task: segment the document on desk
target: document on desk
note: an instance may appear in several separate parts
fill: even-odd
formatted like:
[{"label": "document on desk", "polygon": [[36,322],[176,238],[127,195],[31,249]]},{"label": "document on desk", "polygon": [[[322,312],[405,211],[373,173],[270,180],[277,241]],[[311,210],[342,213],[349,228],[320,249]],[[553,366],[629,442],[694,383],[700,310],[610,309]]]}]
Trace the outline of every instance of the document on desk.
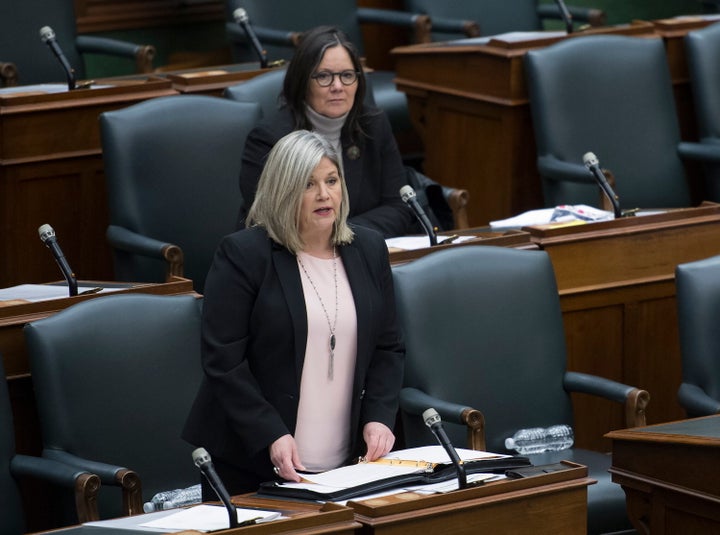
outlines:
[{"label": "document on desk", "polygon": [[[385,240],[389,249],[414,250],[430,247],[429,239],[428,236],[406,236],[402,237],[389,238]],[[478,236],[469,235],[465,236],[437,235],[437,243],[441,244],[444,242],[457,244],[466,241],[476,239]]]},{"label": "document on desk", "polygon": [[[229,528],[228,510],[223,506],[207,505],[198,505],[184,509],[179,509],[176,513],[143,523],[139,524],[138,528],[150,528],[154,530],[163,530],[163,532],[193,530],[207,532],[225,529]],[[267,522],[281,517],[280,512],[254,509],[237,508],[237,517],[239,526]]]},{"label": "document on desk", "polygon": [[[374,494],[390,489],[402,489],[411,486],[432,484],[457,478],[457,472],[445,450],[440,446],[426,446],[395,451],[376,461],[359,463],[316,474],[301,474],[304,479],[302,483],[282,482],[267,482],[262,484],[258,493],[292,498],[322,501],[340,501],[352,498]],[[502,473],[513,467],[530,465],[529,460],[525,457],[511,456],[467,449],[458,449],[458,455],[463,462],[467,473]]]}]

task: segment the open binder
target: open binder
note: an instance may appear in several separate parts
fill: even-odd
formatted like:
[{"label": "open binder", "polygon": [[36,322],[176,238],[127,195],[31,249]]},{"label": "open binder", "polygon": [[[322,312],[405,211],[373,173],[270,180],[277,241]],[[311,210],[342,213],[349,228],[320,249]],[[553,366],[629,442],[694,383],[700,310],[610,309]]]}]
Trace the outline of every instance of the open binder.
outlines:
[{"label": "open binder", "polygon": [[[306,475],[307,481],[302,483],[296,483],[273,481],[261,483],[257,494],[295,499],[321,501],[341,501],[404,486],[431,484],[451,480],[458,477],[456,469],[443,449],[439,445],[391,452],[388,456],[369,463],[360,462],[356,465],[347,466],[319,474]],[[457,449],[458,453],[462,461],[467,475],[481,473],[503,474],[509,470],[532,465],[528,457],[493,454],[473,450]],[[338,482],[333,484],[322,484],[329,479]]]}]

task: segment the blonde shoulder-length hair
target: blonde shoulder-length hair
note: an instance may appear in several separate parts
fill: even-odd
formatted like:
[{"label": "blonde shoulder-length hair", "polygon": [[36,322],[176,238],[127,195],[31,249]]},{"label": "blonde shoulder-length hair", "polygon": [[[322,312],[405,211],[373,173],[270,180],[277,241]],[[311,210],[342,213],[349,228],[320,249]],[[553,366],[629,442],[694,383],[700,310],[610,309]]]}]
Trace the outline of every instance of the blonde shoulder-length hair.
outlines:
[{"label": "blonde shoulder-length hair", "polygon": [[323,158],[328,158],[338,169],[342,193],[342,202],[334,224],[331,240],[333,245],[342,245],[352,242],[354,235],[347,223],[349,208],[348,192],[336,152],[328,140],[318,133],[305,130],[296,130],[280,139],[271,150],[259,180],[255,198],[247,217],[247,226],[260,226],[265,228],[271,238],[294,254],[303,249],[304,245],[299,230],[300,212],[303,194],[314,170]]}]

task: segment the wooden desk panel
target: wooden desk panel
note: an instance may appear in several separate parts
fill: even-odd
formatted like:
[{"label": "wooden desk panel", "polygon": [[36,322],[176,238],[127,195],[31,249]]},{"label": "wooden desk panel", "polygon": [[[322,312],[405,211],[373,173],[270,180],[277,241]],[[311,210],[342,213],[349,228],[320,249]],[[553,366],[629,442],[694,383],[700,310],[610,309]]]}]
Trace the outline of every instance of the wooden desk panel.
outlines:
[{"label": "wooden desk panel", "polygon": [[568,470],[517,480],[506,480],[440,495],[422,495],[414,493],[405,493],[356,502],[351,500],[347,505],[355,511],[355,518],[363,525],[362,534],[393,535],[416,535],[420,533],[466,534],[473,535],[480,533],[505,534],[531,533],[538,535],[563,533],[584,534],[587,529],[587,486],[596,482],[586,477],[588,468],[568,462]]},{"label": "wooden desk panel", "polygon": [[720,487],[717,481],[717,475],[720,471],[720,415],[639,428],[615,431],[607,435],[612,441],[613,461],[610,471],[614,482],[621,484],[625,490],[629,515],[639,533],[656,535],[675,534],[703,534],[720,533]]}]

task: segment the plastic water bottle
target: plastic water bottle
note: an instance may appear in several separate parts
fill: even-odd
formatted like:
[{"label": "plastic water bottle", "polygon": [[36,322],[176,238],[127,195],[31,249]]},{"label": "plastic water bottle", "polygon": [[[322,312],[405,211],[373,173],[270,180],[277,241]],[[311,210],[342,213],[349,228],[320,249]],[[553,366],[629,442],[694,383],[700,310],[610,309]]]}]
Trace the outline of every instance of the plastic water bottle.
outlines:
[{"label": "plastic water bottle", "polygon": [[563,425],[556,425],[546,428],[534,428],[522,429],[516,432],[513,436],[505,440],[505,447],[509,450],[514,450],[522,455],[526,455],[540,453],[547,451],[560,451],[570,448],[573,444],[574,440],[573,431],[570,426],[562,424]]},{"label": "plastic water bottle", "polygon": [[195,504],[201,503],[202,497],[201,485],[198,484],[193,486],[186,488],[160,492],[154,495],[150,501],[145,503],[143,507],[145,513],[170,509]]}]

